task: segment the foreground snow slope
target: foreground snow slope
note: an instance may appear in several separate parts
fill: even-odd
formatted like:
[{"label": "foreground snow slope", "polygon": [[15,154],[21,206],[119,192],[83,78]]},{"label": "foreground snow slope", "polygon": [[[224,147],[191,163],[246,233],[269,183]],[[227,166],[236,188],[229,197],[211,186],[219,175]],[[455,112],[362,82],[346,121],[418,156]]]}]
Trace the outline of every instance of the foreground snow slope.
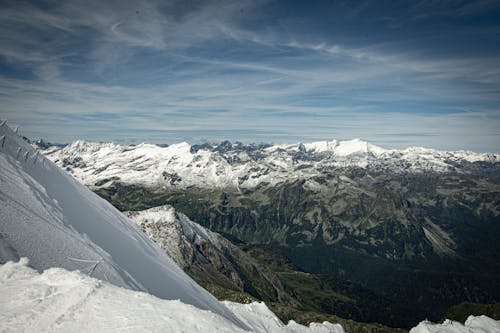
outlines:
[{"label": "foreground snow slope", "polygon": [[[124,289],[82,274],[76,271],[72,272],[59,268],[51,268],[40,274],[27,266],[27,259],[23,258],[18,263],[8,262],[0,267],[0,332],[17,332],[21,331],[36,332],[216,332],[247,332],[221,316],[175,300],[162,300],[145,293]],[[246,305],[227,302],[232,311],[250,327],[252,332],[266,333],[291,332],[345,333],[340,325],[328,323],[319,324],[315,323],[308,327],[292,322],[285,326],[263,303],[254,303]]]},{"label": "foreground snow slope", "polygon": [[[247,332],[221,316],[175,300],[163,300],[146,293],[124,289],[82,274],[77,271],[71,272],[61,268],[52,268],[39,273],[27,266],[28,261],[25,257],[18,262],[8,262],[0,267],[0,332],[79,332],[83,331],[100,332]],[[313,323],[308,327],[292,322],[285,326],[263,303],[240,304],[225,302],[228,307],[256,333],[316,332],[345,333],[339,324],[323,323]],[[485,316],[470,316],[464,324],[447,320],[442,324],[433,324],[424,320],[409,333],[500,333],[500,323]]]},{"label": "foreground snow slope", "polygon": [[3,123],[0,129],[0,263],[23,257],[30,258],[32,267],[41,270],[56,266],[72,270],[78,269],[88,274],[120,286],[135,290],[146,291],[158,297],[166,299],[179,299],[183,302],[221,315],[242,327],[246,327],[227,308],[185,274],[180,268],[129,219],[108,203],[93,193],[44,157],[17,135]]}]

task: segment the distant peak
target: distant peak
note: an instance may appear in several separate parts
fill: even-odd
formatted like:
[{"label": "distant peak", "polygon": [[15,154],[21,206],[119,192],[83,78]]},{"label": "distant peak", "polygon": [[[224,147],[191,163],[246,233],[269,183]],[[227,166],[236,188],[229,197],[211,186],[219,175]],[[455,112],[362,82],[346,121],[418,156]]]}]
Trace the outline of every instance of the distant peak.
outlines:
[{"label": "distant peak", "polygon": [[181,142],[179,143],[173,144],[165,148],[171,150],[175,150],[188,151],[188,153],[191,149],[191,145],[189,143],[185,142]]}]

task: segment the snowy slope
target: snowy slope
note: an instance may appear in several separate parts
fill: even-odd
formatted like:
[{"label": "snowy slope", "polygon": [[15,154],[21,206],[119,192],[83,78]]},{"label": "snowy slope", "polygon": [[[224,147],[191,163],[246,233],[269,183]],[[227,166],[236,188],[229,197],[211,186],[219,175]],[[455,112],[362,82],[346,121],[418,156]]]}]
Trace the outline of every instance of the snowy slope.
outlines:
[{"label": "snowy slope", "polygon": [[222,315],[241,327],[245,327],[228,309],[186,275],[180,268],[129,219],[104,200],[100,198],[40,154],[4,124],[0,128],[0,218],[0,262],[21,257],[30,257],[32,267],[41,270],[55,266],[73,270],[78,269],[90,275],[111,283],[134,290],[146,291],[158,297],[166,299],[179,299],[183,302]]},{"label": "snowy slope", "polygon": [[204,311],[176,300],[164,301],[145,293],[135,292],[114,286],[76,272],[72,272],[59,268],[53,268],[46,270],[41,274],[26,266],[27,260],[22,260],[18,263],[8,262],[0,268],[0,289],[1,295],[0,330],[13,332],[17,331],[40,332],[99,331],[158,331],[162,330],[174,332],[183,330],[190,331],[197,331],[202,327],[220,327],[221,332],[237,332],[242,330],[223,318],[208,311]]},{"label": "snowy slope", "polygon": [[[82,274],[76,271],[72,272],[59,268],[52,268],[39,273],[27,266],[27,259],[23,258],[18,263],[8,262],[0,267],[0,331],[5,332],[182,332],[246,332],[225,318],[218,315],[181,302],[177,300],[163,300],[146,293],[124,289]],[[241,304],[225,302],[228,307],[256,333],[298,333],[302,332],[335,333],[345,333],[340,325],[328,323],[312,323],[309,328],[291,321],[286,326],[262,303]],[[424,321],[409,332],[414,333],[500,333],[500,323],[485,316],[470,316],[464,325],[458,322],[446,321],[442,324],[434,324]]]},{"label": "snowy slope", "polygon": [[133,146],[122,146],[111,143],[102,143],[77,141],[65,147],[41,147],[42,152],[54,162],[67,170],[86,185],[93,187],[105,187],[115,181],[125,184],[162,188],[168,187],[185,188],[193,185],[204,188],[211,188],[215,187],[252,188],[264,183],[273,184],[297,178],[306,179],[320,175],[333,169],[352,166],[397,172],[423,172],[427,171],[444,172],[455,170],[465,173],[472,163],[483,162],[492,164],[500,162],[500,154],[476,153],[468,151],[457,151],[453,152],[414,147],[402,150],[388,150],[357,139],[346,141],[326,141],[302,144],[280,145],[269,146],[234,144],[227,142],[216,145],[189,146],[186,142],[165,147],[148,144],[141,144]]},{"label": "snowy slope", "polygon": [[[0,331],[5,332],[166,332],[246,332],[224,317],[175,300],[161,300],[149,294],[120,288],[105,282],[84,275],[78,272],[72,272],[59,268],[51,268],[40,274],[27,266],[27,260],[24,258],[17,263],[9,262],[0,267],[0,324]],[[316,332],[345,333],[340,325],[327,323],[320,324],[314,323],[308,327],[292,322],[285,326],[263,303],[255,303],[247,305],[227,302],[227,306],[256,333]]]}]

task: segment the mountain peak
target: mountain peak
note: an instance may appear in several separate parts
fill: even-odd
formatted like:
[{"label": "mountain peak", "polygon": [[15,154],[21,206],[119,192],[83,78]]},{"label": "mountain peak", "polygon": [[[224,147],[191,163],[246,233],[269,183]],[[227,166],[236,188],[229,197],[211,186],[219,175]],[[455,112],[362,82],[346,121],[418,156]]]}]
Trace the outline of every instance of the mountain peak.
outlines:
[{"label": "mountain peak", "polygon": [[308,152],[313,152],[317,153],[324,152],[330,152],[337,156],[347,156],[355,154],[365,154],[370,153],[377,156],[387,151],[387,150],[357,138],[354,139],[341,141],[334,140],[330,141],[321,141],[304,144]]}]

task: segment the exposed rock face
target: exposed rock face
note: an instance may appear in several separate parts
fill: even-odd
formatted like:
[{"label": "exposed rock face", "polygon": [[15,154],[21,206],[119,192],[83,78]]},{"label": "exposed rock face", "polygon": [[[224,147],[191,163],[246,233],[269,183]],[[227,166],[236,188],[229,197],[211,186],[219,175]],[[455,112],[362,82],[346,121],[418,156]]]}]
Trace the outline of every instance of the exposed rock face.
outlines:
[{"label": "exposed rock face", "polygon": [[[210,231],[190,220],[183,213],[177,213],[172,206],[160,206],[141,211],[129,211],[124,213],[134,220],[149,237],[158,244],[176,263],[201,284],[216,292],[224,292],[213,288],[221,288],[239,292],[244,292],[258,299],[291,304],[296,303],[284,290],[278,278],[270,271],[260,265],[252,258],[219,234]],[[251,297],[246,298],[241,294],[234,294],[244,301],[251,301]]]}]

